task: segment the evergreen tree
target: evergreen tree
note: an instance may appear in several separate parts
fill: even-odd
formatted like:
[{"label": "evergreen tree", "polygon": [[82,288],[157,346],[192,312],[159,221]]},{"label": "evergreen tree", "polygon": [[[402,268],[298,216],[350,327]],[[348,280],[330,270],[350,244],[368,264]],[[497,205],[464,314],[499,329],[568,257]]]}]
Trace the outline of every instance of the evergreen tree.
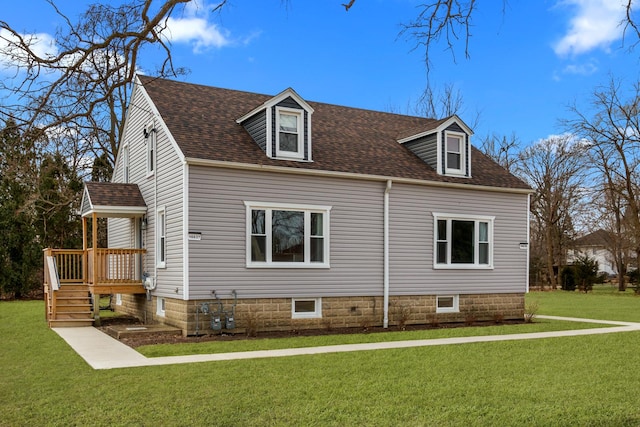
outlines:
[{"label": "evergreen tree", "polygon": [[0,293],[6,297],[20,298],[41,285],[42,253],[34,225],[35,211],[34,207],[37,157],[36,152],[36,137],[22,134],[13,121],[7,121],[0,133],[0,231],[0,289]]},{"label": "evergreen tree", "polygon": [[63,248],[79,248],[82,244],[82,234],[81,223],[79,215],[80,199],[82,192],[82,183],[76,172],[71,168],[65,158],[59,153],[46,153],[40,163],[38,187],[38,198],[36,202],[36,214],[37,218],[36,225],[42,247]]}]

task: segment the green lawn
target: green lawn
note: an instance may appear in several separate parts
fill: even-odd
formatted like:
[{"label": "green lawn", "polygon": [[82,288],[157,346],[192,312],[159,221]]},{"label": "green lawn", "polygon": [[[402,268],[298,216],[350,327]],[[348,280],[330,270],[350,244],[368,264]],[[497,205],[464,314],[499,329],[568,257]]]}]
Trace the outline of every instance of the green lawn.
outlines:
[{"label": "green lawn", "polygon": [[[640,332],[539,340],[486,343],[253,360],[94,371],[44,324],[43,302],[0,302],[1,375],[0,392],[2,397],[1,426],[64,425],[139,426],[180,425],[254,426],[286,425],[305,426],[429,425],[446,426],[526,425],[531,426],[640,426],[640,409],[635,399],[640,381]],[[600,318],[640,321],[640,298],[630,294],[621,296],[610,292],[585,295],[550,292],[530,294],[527,299],[539,301],[540,313],[585,317],[596,312]]]},{"label": "green lawn", "polygon": [[256,339],[251,339],[236,341],[220,341],[178,344],[161,344],[138,347],[136,350],[148,357],[156,357],[198,354],[208,354],[234,352],[322,346],[361,343],[370,343],[394,341],[413,340],[475,336],[498,335],[552,331],[574,329],[582,329],[602,327],[608,327],[612,325],[603,325],[541,319],[537,319],[534,323],[513,325],[504,325],[478,326],[459,328],[448,328],[413,331],[392,331],[381,333],[347,334],[260,339],[259,335]]}]

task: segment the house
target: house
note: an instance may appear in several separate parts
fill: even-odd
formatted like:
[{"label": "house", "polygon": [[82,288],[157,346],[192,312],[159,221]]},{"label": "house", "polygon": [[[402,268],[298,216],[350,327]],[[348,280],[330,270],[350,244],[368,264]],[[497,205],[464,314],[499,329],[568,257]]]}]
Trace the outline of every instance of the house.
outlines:
[{"label": "house", "polygon": [[617,269],[614,256],[612,252],[615,245],[613,236],[608,232],[602,229],[600,229],[576,239],[572,243],[572,249],[568,250],[567,263],[572,264],[579,255],[586,256],[597,261],[599,270],[609,275],[617,275]]},{"label": "house", "polygon": [[[119,152],[111,185],[136,184],[144,201],[146,213],[124,207],[133,196],[124,191],[108,210],[109,250],[132,248],[144,253],[130,255],[125,270],[143,283],[146,291],[117,293],[115,309],[146,320],[179,326],[185,335],[224,329],[290,330],[307,328],[381,326],[488,319],[522,319],[528,283],[528,205],[530,188],[471,145],[472,131],[457,115],[438,120],[352,108],[308,101],[290,88],[271,96],[138,76],[133,90]],[[90,202],[83,203],[83,216],[89,217]],[[87,199],[97,189],[86,186]]]}]

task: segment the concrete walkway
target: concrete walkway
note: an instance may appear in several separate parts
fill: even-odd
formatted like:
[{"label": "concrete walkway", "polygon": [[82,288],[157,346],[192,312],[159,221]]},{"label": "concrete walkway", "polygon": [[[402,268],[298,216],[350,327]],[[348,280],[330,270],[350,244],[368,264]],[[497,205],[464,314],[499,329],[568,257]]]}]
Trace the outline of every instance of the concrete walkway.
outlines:
[{"label": "concrete walkway", "polygon": [[148,358],[126,345],[93,327],[53,328],[93,369],[108,369],[202,362],[309,355],[333,353],[445,345],[548,338],[615,333],[620,332],[640,331],[640,323],[547,316],[540,315],[536,318],[599,324],[604,324],[613,326],[588,329],[502,335],[480,336],[418,340],[355,344],[257,351]]}]

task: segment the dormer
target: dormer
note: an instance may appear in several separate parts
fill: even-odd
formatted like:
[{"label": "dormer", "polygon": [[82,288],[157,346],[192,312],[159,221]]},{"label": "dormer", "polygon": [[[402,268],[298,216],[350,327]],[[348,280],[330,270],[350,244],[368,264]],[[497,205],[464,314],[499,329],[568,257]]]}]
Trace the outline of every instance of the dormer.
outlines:
[{"label": "dormer", "polygon": [[314,111],[312,107],[307,103],[292,89],[288,88],[235,121],[243,126],[253,139],[269,158],[285,160],[306,161],[312,161],[311,117]]},{"label": "dormer", "polygon": [[473,132],[458,116],[454,115],[444,119],[430,123],[418,129],[414,129],[400,136],[398,141],[436,170],[439,175],[457,177],[471,178],[471,150],[470,139]]}]

